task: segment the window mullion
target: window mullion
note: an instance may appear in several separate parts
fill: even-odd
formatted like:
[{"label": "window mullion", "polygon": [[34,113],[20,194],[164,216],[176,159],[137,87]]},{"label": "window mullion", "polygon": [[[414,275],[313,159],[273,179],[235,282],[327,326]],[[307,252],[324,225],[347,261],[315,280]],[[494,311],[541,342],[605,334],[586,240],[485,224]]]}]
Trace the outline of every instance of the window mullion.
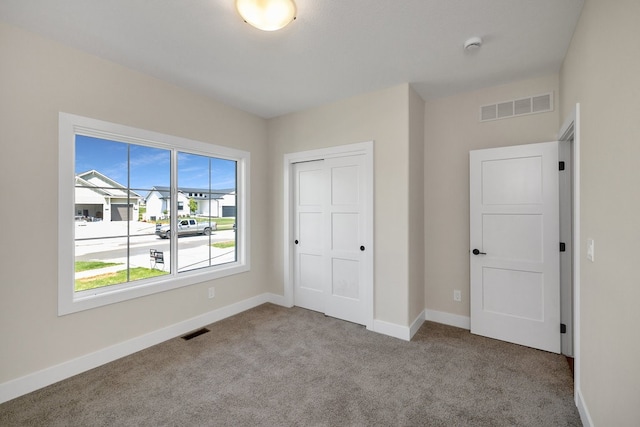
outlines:
[{"label": "window mullion", "polygon": [[[217,212],[216,215],[212,215],[211,208],[211,157],[209,157],[209,168],[208,172],[209,178],[209,182],[208,186],[209,194],[206,199],[209,199],[209,225],[211,225],[212,217],[216,216],[217,218],[218,214]],[[208,244],[209,258],[207,264],[210,268],[211,264],[211,258],[213,250],[213,248],[211,245],[211,237],[213,234],[212,232],[208,239]]]},{"label": "window mullion", "polygon": [[171,231],[170,244],[170,270],[172,275],[177,275],[178,271],[178,234],[177,230],[178,218],[177,204],[178,192],[178,151],[174,149],[171,152],[171,160],[170,165],[171,169],[170,178],[170,227]]},{"label": "window mullion", "polygon": [[131,160],[130,144],[127,144],[127,189],[126,208],[127,226],[126,249],[126,254],[127,258],[126,262],[127,268],[127,282],[131,282],[131,247],[130,249],[131,241],[131,220],[133,220],[129,216],[133,209],[130,210],[131,195],[130,191],[131,187],[131,172],[130,168]]}]

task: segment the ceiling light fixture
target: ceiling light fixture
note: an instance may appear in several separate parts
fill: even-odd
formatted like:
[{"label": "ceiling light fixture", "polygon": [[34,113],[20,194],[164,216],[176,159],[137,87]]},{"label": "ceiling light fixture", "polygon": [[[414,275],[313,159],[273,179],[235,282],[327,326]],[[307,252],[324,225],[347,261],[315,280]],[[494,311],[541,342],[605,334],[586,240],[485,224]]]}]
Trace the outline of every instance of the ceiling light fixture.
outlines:
[{"label": "ceiling light fixture", "polygon": [[466,51],[470,51],[475,50],[481,47],[482,43],[482,39],[479,37],[470,37],[464,44],[464,48]]},{"label": "ceiling light fixture", "polygon": [[293,0],[235,0],[235,6],[238,12],[244,21],[257,28],[264,31],[273,31],[281,29],[291,22],[296,18],[296,6]]}]

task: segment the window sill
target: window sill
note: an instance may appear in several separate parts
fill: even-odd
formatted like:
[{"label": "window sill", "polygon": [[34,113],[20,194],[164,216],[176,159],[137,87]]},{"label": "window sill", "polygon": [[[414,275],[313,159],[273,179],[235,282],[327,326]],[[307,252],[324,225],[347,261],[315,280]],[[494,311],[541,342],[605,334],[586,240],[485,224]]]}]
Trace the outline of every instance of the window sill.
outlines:
[{"label": "window sill", "polygon": [[58,315],[61,316],[108,305],[175,289],[222,278],[250,271],[249,265],[245,264],[232,263],[227,266],[222,266],[214,271],[197,271],[181,273],[177,276],[172,275],[162,279],[155,278],[133,282],[80,292],[75,292],[71,295],[59,296]]}]

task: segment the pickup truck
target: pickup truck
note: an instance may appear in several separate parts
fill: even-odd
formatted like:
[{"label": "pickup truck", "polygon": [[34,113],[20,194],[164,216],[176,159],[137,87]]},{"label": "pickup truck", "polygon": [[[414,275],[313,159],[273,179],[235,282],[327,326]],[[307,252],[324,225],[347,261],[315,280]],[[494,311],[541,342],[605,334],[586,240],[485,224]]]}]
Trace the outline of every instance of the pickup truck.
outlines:
[{"label": "pickup truck", "polygon": [[[199,223],[194,219],[182,219],[178,221],[178,227],[177,232],[179,236],[193,234],[199,234],[210,235],[212,231],[217,230],[217,224],[214,222],[204,223]],[[156,229],[155,234],[161,238],[165,239],[170,237],[170,224],[156,224]]]}]

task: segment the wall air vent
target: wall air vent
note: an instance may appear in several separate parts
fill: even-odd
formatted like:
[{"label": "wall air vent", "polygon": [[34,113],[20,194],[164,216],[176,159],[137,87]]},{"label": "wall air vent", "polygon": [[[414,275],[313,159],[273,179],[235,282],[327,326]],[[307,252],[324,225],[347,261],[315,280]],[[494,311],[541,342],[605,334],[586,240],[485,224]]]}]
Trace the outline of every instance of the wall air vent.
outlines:
[{"label": "wall air vent", "polygon": [[485,105],[480,107],[480,122],[488,121],[524,115],[553,111],[553,92],[524,98],[501,102],[495,104]]}]

